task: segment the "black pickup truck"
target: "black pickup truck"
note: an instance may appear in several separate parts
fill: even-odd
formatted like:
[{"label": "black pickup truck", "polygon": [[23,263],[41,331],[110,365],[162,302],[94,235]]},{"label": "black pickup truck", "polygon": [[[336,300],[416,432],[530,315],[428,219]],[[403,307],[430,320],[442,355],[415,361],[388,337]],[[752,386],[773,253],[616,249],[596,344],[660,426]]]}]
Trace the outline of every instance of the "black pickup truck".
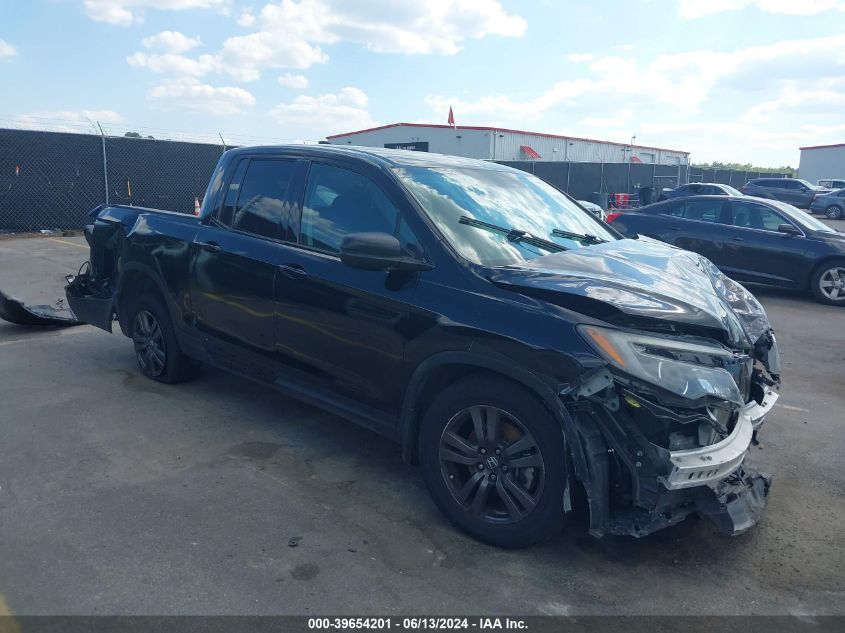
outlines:
[{"label": "black pickup truck", "polygon": [[727,534],[741,533],[756,523],[766,503],[771,479],[748,465],[747,451],[777,396],[780,369],[776,342],[764,310],[753,296],[701,256],[647,239],[626,239],[556,189],[530,175],[497,164],[409,151],[323,146],[241,148],[224,153],[213,175],[198,217],[125,206],[95,208],[85,234],[90,245],[90,265],[67,285],[67,299],[78,319],[110,331],[115,318],[132,343],[141,371],[151,379],[172,384],[192,376],[200,363],[217,366],[279,389],[397,440],[408,463],[419,464],[434,501],[451,522],[482,540],[505,547],[527,546],[556,534],[579,502],[588,506],[590,534],[644,535],[698,513],[713,520]]}]

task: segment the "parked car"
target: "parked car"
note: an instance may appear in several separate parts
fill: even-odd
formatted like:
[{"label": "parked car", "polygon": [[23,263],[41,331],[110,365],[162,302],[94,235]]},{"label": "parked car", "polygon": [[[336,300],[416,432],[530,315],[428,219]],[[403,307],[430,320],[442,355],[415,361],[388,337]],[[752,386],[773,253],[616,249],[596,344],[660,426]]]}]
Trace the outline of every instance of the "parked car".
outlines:
[{"label": "parked car", "polygon": [[90,268],[68,282],[67,298],[77,318],[110,331],[115,318],[132,343],[141,373],[153,380],[172,384],[193,375],[195,363],[207,363],[266,384],[397,440],[408,463],[418,463],[434,502],[452,522],[478,539],[504,547],[528,546],[560,532],[582,486],[587,492],[591,533],[643,536],[698,512],[732,535],[755,525],[765,506],[770,480],[743,461],[753,438],[777,399],[780,369],[777,344],[764,311],[752,295],[700,256],[656,242],[627,239],[580,208],[571,198],[531,175],[494,163],[400,150],[302,145],[235,149],[222,154],[198,216],[124,206],[99,206],[84,232],[90,245]]},{"label": "parked car", "polygon": [[607,218],[607,212],[599,205],[589,201],[577,200],[578,203],[588,211],[598,218],[603,221]]},{"label": "parked car", "polygon": [[845,216],[845,188],[825,193],[819,194],[814,198],[810,208],[811,212],[824,214],[828,219],[843,219]]},{"label": "parked car", "polygon": [[820,192],[817,187],[804,180],[792,178],[759,178],[748,181],[740,190],[741,194],[786,202],[798,208],[809,209],[813,199]]},{"label": "parked car", "polygon": [[836,190],[845,188],[845,179],[824,179],[822,180],[818,180],[817,183],[818,187],[822,189],[832,190]]},{"label": "parked car", "polygon": [[667,201],[639,209],[636,213],[611,214],[608,219],[617,230],[630,237],[640,234],[700,253],[706,257],[733,279],[792,288],[809,289],[818,300],[827,304],[845,306],[845,234],[836,231],[810,215],[783,202],[747,197],[723,197],[708,196]]},{"label": "parked car", "polygon": [[740,191],[728,185],[716,183],[688,183],[673,189],[665,188],[661,191],[659,201],[668,199],[698,195],[723,195],[738,196],[743,194]]}]

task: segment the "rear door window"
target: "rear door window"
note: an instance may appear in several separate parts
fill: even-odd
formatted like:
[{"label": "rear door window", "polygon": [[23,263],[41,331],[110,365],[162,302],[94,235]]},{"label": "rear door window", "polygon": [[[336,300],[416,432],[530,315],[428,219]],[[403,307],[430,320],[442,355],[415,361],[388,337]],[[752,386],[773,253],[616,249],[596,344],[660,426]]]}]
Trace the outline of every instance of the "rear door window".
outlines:
[{"label": "rear door window", "polygon": [[266,159],[251,159],[239,189],[230,224],[233,229],[275,239],[291,239],[292,216],[289,195],[296,172],[297,162],[290,160]]},{"label": "rear door window", "polygon": [[241,159],[237,165],[223,197],[223,202],[215,217],[216,221],[226,226],[231,226],[232,217],[236,206],[241,184],[249,162],[249,159]]},{"label": "rear door window", "polygon": [[683,212],[683,218],[687,219],[708,222],[719,222],[724,201],[716,200],[704,199],[706,200],[688,200],[684,203]]},{"label": "rear door window", "polygon": [[675,217],[682,217],[683,209],[683,202],[671,202],[673,203],[664,204],[651,210],[662,215],[667,215]]}]

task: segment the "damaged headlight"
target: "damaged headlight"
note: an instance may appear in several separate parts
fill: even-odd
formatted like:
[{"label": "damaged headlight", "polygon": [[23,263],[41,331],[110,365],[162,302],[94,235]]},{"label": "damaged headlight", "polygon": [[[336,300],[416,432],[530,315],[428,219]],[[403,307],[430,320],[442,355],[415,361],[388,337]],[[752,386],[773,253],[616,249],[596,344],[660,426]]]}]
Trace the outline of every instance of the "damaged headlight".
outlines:
[{"label": "damaged headlight", "polygon": [[757,299],[743,286],[725,275],[711,262],[701,255],[700,260],[701,266],[710,276],[715,291],[731,308],[740,320],[750,342],[755,344],[771,327],[766,312]]},{"label": "damaged headlight", "polygon": [[614,367],[633,377],[654,385],[686,399],[693,400],[710,396],[742,406],[743,400],[740,390],[732,375],[722,366],[734,359],[731,351],[719,345],[685,341],[588,325],[578,326],[579,332],[604,359]]}]

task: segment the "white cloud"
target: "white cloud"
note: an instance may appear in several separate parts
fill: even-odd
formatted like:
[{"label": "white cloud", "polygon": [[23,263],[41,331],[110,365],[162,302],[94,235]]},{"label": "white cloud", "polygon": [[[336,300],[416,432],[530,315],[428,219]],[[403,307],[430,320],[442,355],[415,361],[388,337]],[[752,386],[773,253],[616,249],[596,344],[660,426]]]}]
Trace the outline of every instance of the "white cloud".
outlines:
[{"label": "white cloud", "polygon": [[611,113],[607,116],[591,116],[583,118],[579,122],[579,126],[590,128],[607,129],[614,129],[622,128],[630,122],[633,118],[634,114],[632,109],[627,108],[614,113]]},{"label": "white cloud", "polygon": [[193,38],[186,36],[180,32],[172,31],[163,31],[155,35],[144,38],[141,42],[144,47],[149,48],[156,48],[163,49],[171,53],[182,53],[193,49],[200,45],[201,41],[199,37]]},{"label": "white cloud", "polygon": [[339,132],[372,127],[379,125],[372,118],[368,110],[368,97],[363,91],[355,87],[344,87],[339,92],[323,94],[315,97],[303,95],[296,97],[292,102],[281,103],[269,111],[269,115],[286,127],[306,136],[320,137]]},{"label": "white cloud", "polygon": [[146,94],[146,100],[167,109],[182,109],[195,110],[215,115],[227,115],[236,114],[255,104],[255,98],[250,92],[238,87],[216,87],[202,83],[193,77],[184,77],[165,81],[148,90]]},{"label": "white cloud", "polygon": [[845,1],[841,0],[681,0],[678,10],[679,17],[686,19],[694,19],[709,15],[738,11],[750,7],[755,7],[762,11],[770,13],[794,15],[813,15],[830,11],[845,11]]},{"label": "white cloud", "polygon": [[0,39],[0,59],[16,56],[18,54],[16,48],[2,39]]},{"label": "white cloud", "polygon": [[218,61],[211,55],[202,55],[195,59],[182,55],[170,53],[158,54],[149,54],[142,52],[137,52],[126,58],[128,64],[134,67],[147,69],[157,73],[168,73],[176,75],[202,76],[218,68]]},{"label": "white cloud", "polygon": [[566,56],[567,60],[574,63],[594,61],[595,55],[590,53],[573,53]]},{"label": "white cloud", "polygon": [[285,87],[299,90],[303,90],[307,88],[309,83],[308,79],[303,75],[286,73],[278,77],[278,83]]},{"label": "white cloud", "polygon": [[694,151],[697,160],[721,160],[756,161],[763,164],[796,162],[798,146],[828,143],[842,136],[845,99],[845,34],[808,39],[783,40],[772,44],[721,51],[681,51],[647,60],[615,55],[599,57],[567,70],[570,76],[533,95],[491,94],[469,99],[453,95],[431,95],[425,99],[436,117],[453,105],[457,119],[465,124],[485,124],[519,128],[534,127],[550,132],[597,137],[624,142],[635,132],[642,143]]},{"label": "white cloud", "polygon": [[[251,33],[226,39],[214,57],[217,71],[227,73],[239,81],[256,81],[266,69],[305,69],[328,61],[328,56],[321,47],[342,42],[358,44],[373,52],[411,54],[456,54],[467,41],[491,36],[518,37],[525,33],[526,23],[522,17],[508,14],[497,0],[418,0],[414,2],[396,2],[392,0],[370,0],[366,2],[343,0],[280,0],[264,5],[256,15],[250,10],[245,10],[238,19],[238,25],[256,29]],[[134,65],[163,68],[165,64],[136,56],[132,56]],[[217,4],[219,0],[176,0],[180,4]],[[106,4],[127,8],[129,0],[114,1]],[[161,3],[165,0],[130,0],[133,2]],[[187,65],[180,62],[180,69]]]},{"label": "white cloud", "polygon": [[748,78],[773,77],[800,67],[805,80],[813,74],[839,76],[845,68],[845,34],[813,39],[780,41],[774,44],[751,47],[724,52],[703,50],[682,52],[660,56],[648,63],[643,64],[630,57],[608,56],[594,59],[588,65],[589,76],[559,81],[535,97],[519,100],[506,95],[489,95],[468,101],[454,96],[428,96],[426,101],[436,113],[453,104],[457,113],[505,118],[540,118],[553,108],[577,105],[592,101],[595,105],[621,98],[635,104],[670,105],[682,112],[696,112],[718,87],[736,77]]},{"label": "white cloud", "polygon": [[15,117],[12,127],[19,128],[61,132],[94,133],[99,135],[99,130],[96,126],[96,121],[104,125],[121,123],[123,119],[118,113],[111,110],[83,110],[81,111],[39,111],[23,114]]},{"label": "white cloud", "polygon": [[285,68],[304,69],[316,64],[328,62],[328,57],[320,48],[304,40],[268,31],[260,31],[244,36],[230,38],[224,41],[222,50],[217,54],[222,70],[241,81],[254,81],[260,78],[262,70],[266,68]]},{"label": "white cloud", "polygon": [[820,118],[829,119],[828,124],[841,119],[841,112],[845,111],[845,90],[836,90],[819,86],[801,86],[789,85],[784,87],[778,96],[772,99],[764,101],[748,109],[742,116],[742,120],[751,124],[771,121],[776,119],[781,120],[786,116],[799,117],[805,122]]},{"label": "white cloud", "polygon": [[143,21],[144,9],[169,10],[206,9],[215,8],[225,10],[230,0],[84,0],[83,5],[88,16],[95,21],[100,21],[120,26],[126,26]]}]

